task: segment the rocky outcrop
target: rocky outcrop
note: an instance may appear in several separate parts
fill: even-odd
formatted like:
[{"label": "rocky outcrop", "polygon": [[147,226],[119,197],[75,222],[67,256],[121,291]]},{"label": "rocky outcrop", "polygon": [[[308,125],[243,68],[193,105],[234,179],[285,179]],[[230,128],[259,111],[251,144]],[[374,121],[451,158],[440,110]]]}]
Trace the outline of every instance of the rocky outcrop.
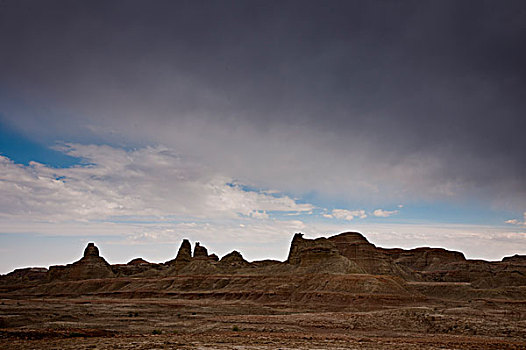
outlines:
[{"label": "rocky outcrop", "polygon": [[175,259],[176,262],[188,262],[191,260],[192,256],[191,247],[190,242],[186,239],[184,239],[178,251],[177,255]]},{"label": "rocky outcrop", "polygon": [[526,265],[526,255],[521,255],[515,254],[515,255],[507,257],[502,258],[502,262],[519,265]]},{"label": "rocky outcrop", "polygon": [[195,243],[194,252],[194,258],[203,259],[208,259],[208,251],[206,247],[202,246],[201,246],[199,242],[197,242]]},{"label": "rocky outcrop", "polygon": [[219,261],[219,257],[215,254],[211,254],[208,256],[209,260],[216,262]]},{"label": "rocky outcrop", "polygon": [[127,263],[127,265],[137,266],[142,265],[151,265],[151,263],[141,258],[135,258]]},{"label": "rocky outcrop", "polygon": [[213,254],[209,255],[207,248],[203,246],[198,242],[195,243],[193,255],[192,254],[190,242],[184,239],[180,247],[176,258],[164,264],[170,266],[166,273],[169,276],[181,274],[185,275],[190,274],[208,274],[221,273],[216,266],[218,259],[217,255]]},{"label": "rocky outcrop", "polygon": [[339,253],[355,263],[367,273],[381,275],[392,275],[407,278],[411,278],[411,272],[394,263],[390,256],[385,254],[382,249],[377,248],[374,244],[370,243],[362,234],[355,232],[346,232],[326,239],[334,245]]},{"label": "rocky outcrop", "polygon": [[88,244],[84,251],[84,258],[88,258],[92,257],[96,258],[100,257],[99,250],[95,245],[94,243],[88,243]]},{"label": "rocky outcrop", "polygon": [[196,241],[192,255],[191,243],[186,239],[182,242],[175,259],[163,264],[153,264],[139,258],[133,260],[126,264],[109,265],[99,254],[99,249],[92,243],[88,244],[81,259],[71,265],[50,267],[49,272],[45,269],[18,269],[5,276],[0,276],[0,282],[5,285],[60,281],[74,281],[88,279],[101,279],[132,276],[149,278],[197,275],[242,275],[246,276],[285,275],[359,275],[390,276],[396,280],[403,280],[416,283],[466,283],[470,288],[487,289],[505,286],[514,287],[526,286],[526,256],[517,255],[505,258],[499,262],[489,262],[481,260],[467,260],[462,253],[439,248],[426,247],[407,250],[401,249],[386,249],[377,247],[358,232],[346,232],[327,238],[305,239],[301,233],[297,233],[293,236],[287,260],[283,262],[267,260],[249,263],[237,250],[224,256],[220,261],[215,254],[209,255],[206,248]]},{"label": "rocky outcrop", "polygon": [[228,270],[240,268],[245,268],[250,266],[250,263],[246,261],[243,257],[239,252],[234,250],[230,253],[222,257],[217,264],[219,268],[225,269]]},{"label": "rocky outcrop", "polygon": [[89,243],[84,251],[84,255],[78,262],[64,266],[51,266],[49,270],[48,277],[49,280],[78,280],[115,277],[115,275],[109,263],[99,255],[99,250],[93,243]]},{"label": "rocky outcrop", "polygon": [[47,277],[48,270],[47,268],[32,267],[26,268],[16,269],[13,271],[2,277],[1,281],[7,284],[33,282],[45,281]]},{"label": "rocky outcrop", "polygon": [[305,239],[301,233],[296,233],[293,238],[289,252],[287,262],[297,268],[302,272],[307,273],[365,273],[365,270],[339,252],[336,244],[335,244],[328,239],[323,237],[312,240]]},{"label": "rocky outcrop", "polygon": [[176,256],[176,258],[165,263],[167,265],[184,265],[188,263],[192,260],[192,256],[191,245],[188,239],[183,239],[183,240]]},{"label": "rocky outcrop", "polygon": [[362,235],[356,232],[348,232],[327,238],[305,239],[301,233],[295,234],[292,241],[287,262],[291,264],[305,264],[306,262],[316,263],[311,258],[316,255],[319,262],[329,259],[333,260],[339,257],[340,263],[336,265],[339,266],[337,273],[341,272],[342,261],[341,257],[345,258],[350,261],[350,273],[363,273],[389,275],[393,275],[407,278],[411,276],[411,272],[393,263],[392,259],[381,250],[372,244]]},{"label": "rocky outcrop", "polygon": [[151,272],[158,271],[162,269],[162,265],[158,264],[151,263],[141,258],[136,258],[125,264],[119,264],[111,265],[111,268],[115,275],[119,277],[136,275],[143,274],[151,274]]},{"label": "rocky outcrop", "polygon": [[423,247],[409,250],[397,249],[382,249],[382,251],[391,257],[395,263],[405,266],[417,271],[433,271],[442,269],[446,264],[455,263],[461,263],[467,261],[462,253],[454,251],[450,251],[442,248],[435,248]]},{"label": "rocky outcrop", "polygon": [[302,256],[306,254],[310,250],[314,250],[314,249],[326,251],[331,251],[335,249],[334,245],[330,243],[327,239],[323,237],[315,239],[304,239],[302,233],[296,233],[293,237],[289,251],[289,254],[286,262],[293,265],[299,264],[302,260]]}]

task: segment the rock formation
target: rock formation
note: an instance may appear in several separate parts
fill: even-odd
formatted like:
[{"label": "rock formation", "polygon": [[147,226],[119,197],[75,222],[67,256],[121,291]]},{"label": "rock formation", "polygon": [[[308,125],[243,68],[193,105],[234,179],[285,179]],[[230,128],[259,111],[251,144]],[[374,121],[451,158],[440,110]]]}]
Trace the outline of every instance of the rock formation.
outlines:
[{"label": "rock formation", "polygon": [[249,264],[242,256],[239,252],[234,250],[230,253],[222,257],[217,264],[219,267],[229,269],[229,270],[233,268],[245,268],[250,266],[250,262]]},{"label": "rock formation", "polygon": [[48,272],[48,268],[29,267],[31,268],[26,268],[16,269],[2,277],[1,281],[7,284],[15,283],[36,282],[40,281],[41,283],[47,279]]},{"label": "rock formation", "polygon": [[134,265],[132,266],[141,265],[150,265],[151,263],[141,258],[135,258],[127,263],[127,265]]},{"label": "rock formation", "polygon": [[[365,283],[362,289],[378,283],[378,288],[392,288],[386,285],[397,285],[405,291],[408,287],[403,283],[412,282],[412,288],[422,293],[442,293],[438,284],[431,288],[427,283],[457,283],[455,288],[463,290],[461,295],[468,295],[466,290],[486,290],[507,287],[513,288],[526,286],[526,257],[518,255],[506,258],[498,262],[489,262],[481,260],[467,260],[462,253],[439,248],[387,249],[377,247],[358,232],[346,232],[327,238],[306,239],[300,232],[293,236],[287,260],[283,262],[268,260],[248,262],[237,250],[225,255],[219,260],[215,254],[208,254],[208,250],[196,241],[192,257],[191,245],[187,239],[183,240],[175,259],[162,264],[151,263],[139,258],[133,260],[126,264],[109,265],[99,254],[98,248],[92,243],[88,244],[81,259],[75,263],[64,266],[51,266],[49,270],[43,269],[18,269],[5,276],[0,276],[0,281],[3,285],[44,283],[45,282],[120,278],[132,276],[150,278],[159,277],[196,278],[196,285],[206,285],[206,279],[212,276],[225,276],[230,279],[234,276],[250,276],[255,281],[266,276],[277,276],[273,283],[280,285],[293,276],[331,276],[326,282],[345,281],[346,288],[351,288],[349,283]],[[297,277],[303,282],[289,287],[297,293],[307,281]],[[220,281],[224,281],[223,277],[215,277]],[[512,294],[522,290],[515,289]]]},{"label": "rock formation", "polygon": [[329,238],[305,239],[301,233],[295,234],[292,241],[287,262],[291,264],[297,264],[312,256],[318,256],[318,260],[322,261],[337,256],[344,257],[351,262],[350,270],[354,273],[362,273],[392,275],[404,277],[409,273],[393,263],[391,258],[373,245],[362,235],[356,232],[347,232]]},{"label": "rock formation", "polygon": [[502,262],[510,263],[515,264],[522,265],[526,265],[526,255],[521,255],[515,254],[515,255],[508,257],[504,257],[502,260]]},{"label": "rock formation", "polygon": [[125,264],[119,264],[111,265],[112,270],[116,276],[121,277],[141,274],[152,275],[152,273],[162,269],[162,267],[158,264],[151,263],[141,258],[136,258]]},{"label": "rock formation", "polygon": [[319,238],[312,240],[305,239],[301,233],[296,233],[293,238],[289,252],[287,263],[293,265],[307,273],[365,273],[365,270],[349,259],[338,251],[337,245],[326,238]]},{"label": "rock formation", "polygon": [[84,252],[84,256],[78,261],[65,266],[51,266],[49,270],[48,276],[50,280],[79,280],[101,278],[107,278],[115,276],[109,263],[99,255],[99,250],[93,243],[89,243]]},{"label": "rock formation", "polygon": [[95,243],[88,243],[88,244],[84,251],[84,258],[95,257],[95,258],[100,257],[99,253],[99,249],[93,244]]},{"label": "rock formation", "polygon": [[208,256],[209,260],[216,262],[219,261],[219,257],[215,254],[211,254]]},{"label": "rock formation", "polygon": [[190,242],[186,239],[184,239],[178,251],[178,253],[175,260],[177,262],[188,262],[190,261],[192,257],[191,246]]},{"label": "rock formation", "polygon": [[178,264],[179,265],[188,263],[192,260],[192,256],[191,245],[188,239],[183,239],[183,240],[177,254],[175,259],[166,262],[167,265],[174,265]]},{"label": "rock formation", "polygon": [[195,243],[194,252],[194,259],[209,259],[208,252],[208,251],[205,246],[201,246],[199,242],[197,242]]}]

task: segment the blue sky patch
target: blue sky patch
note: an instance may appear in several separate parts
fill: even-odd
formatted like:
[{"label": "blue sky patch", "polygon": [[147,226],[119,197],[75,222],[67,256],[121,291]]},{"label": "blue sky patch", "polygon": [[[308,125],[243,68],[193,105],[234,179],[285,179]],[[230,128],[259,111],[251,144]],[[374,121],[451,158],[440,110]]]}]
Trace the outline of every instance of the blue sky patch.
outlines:
[{"label": "blue sky patch", "polygon": [[48,145],[36,142],[32,140],[0,118],[0,154],[9,158],[16,163],[28,165],[30,161],[35,161],[49,166],[58,168],[63,167],[69,167],[80,163],[82,161],[79,158],[73,157],[51,148],[54,145]]}]

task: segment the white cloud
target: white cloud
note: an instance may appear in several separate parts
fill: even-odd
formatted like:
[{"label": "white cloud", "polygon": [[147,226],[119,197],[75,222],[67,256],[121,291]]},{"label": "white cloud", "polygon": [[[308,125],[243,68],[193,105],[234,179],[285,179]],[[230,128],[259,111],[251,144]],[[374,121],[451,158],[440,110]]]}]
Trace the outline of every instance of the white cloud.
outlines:
[{"label": "white cloud", "polygon": [[[328,235],[350,230],[361,230],[373,243],[383,246],[395,246],[410,247],[432,245],[462,250],[472,257],[497,258],[502,255],[526,252],[526,235],[515,226],[506,228],[474,226],[455,227],[402,225],[373,225],[354,220],[352,224],[335,221],[305,222],[298,220],[274,220],[274,212],[307,214],[315,209],[313,205],[300,203],[295,199],[275,191],[245,191],[241,183],[189,160],[164,147],[148,147],[129,151],[107,146],[69,144],[61,147],[63,151],[84,159],[85,165],[68,168],[53,168],[34,162],[27,166],[18,164],[5,157],[0,157],[0,223],[1,233],[97,237],[98,242],[110,236],[119,241],[115,245],[160,243],[167,242],[174,245],[172,256],[183,237],[199,241],[220,255],[237,248],[249,259],[270,258],[285,259],[293,232],[302,232],[311,236]],[[334,209],[321,215],[328,218],[348,220],[367,217],[365,210]],[[109,256],[111,262],[123,262],[125,257]],[[168,257],[152,254],[152,258],[162,262]],[[393,211],[378,210],[385,215]],[[4,272],[20,266],[9,266]],[[3,264],[9,264],[6,254]],[[489,244],[496,249],[487,250]]]},{"label": "white cloud", "polygon": [[396,214],[400,211],[397,210],[389,211],[381,209],[376,209],[375,211],[374,209],[373,215],[377,217],[388,217],[392,215]]},{"label": "white cloud", "polygon": [[128,151],[107,146],[68,144],[60,148],[69,155],[82,158],[87,164],[66,168],[53,168],[34,162],[27,166],[16,164],[6,157],[0,156],[0,212],[3,217],[17,217],[25,220],[54,221],[105,220],[112,217],[133,216],[148,216],[163,217],[168,216],[206,218],[235,218],[241,215],[257,218],[268,218],[268,212],[310,212],[314,207],[309,204],[300,204],[288,196],[269,192],[248,191],[230,178],[214,173],[202,166],[181,157],[168,148],[150,147]]},{"label": "white cloud", "polygon": [[331,214],[325,214],[322,216],[329,218],[333,218],[347,220],[349,221],[354,219],[356,217],[363,219],[367,217],[365,210],[355,210],[339,209],[336,209],[332,210]]},{"label": "white cloud", "polygon": [[253,211],[248,215],[251,217],[257,219],[268,219],[269,217],[269,216],[266,211]]},{"label": "white cloud", "polygon": [[526,212],[524,212],[523,215],[523,221],[521,221],[517,219],[510,219],[505,221],[506,224],[521,225],[522,225],[526,226]]},{"label": "white cloud", "polygon": [[[229,219],[174,220],[170,218],[159,218],[120,222],[78,221],[42,222],[0,217],[0,226],[5,233],[20,234],[36,233],[46,236],[71,236],[82,237],[72,258],[71,252],[57,249],[44,253],[36,246],[38,254],[45,254],[48,258],[30,263],[31,252],[25,250],[27,258],[14,259],[20,252],[20,246],[10,249],[0,260],[0,273],[6,273],[16,268],[33,264],[62,264],[69,263],[81,255],[85,242],[94,241],[102,250],[104,257],[112,263],[120,263],[128,261],[134,257],[143,257],[150,261],[162,262],[173,258],[183,238],[189,238],[192,242],[199,241],[211,251],[221,256],[235,249],[239,251],[249,260],[270,258],[284,260],[287,256],[293,233],[302,232],[309,238],[328,236],[347,231],[361,231],[371,243],[381,247],[393,247],[412,248],[424,246],[442,247],[464,252],[468,258],[500,259],[504,256],[516,254],[526,254],[526,232],[516,227],[500,227],[477,225],[429,224],[371,224],[364,221],[342,222],[334,221],[304,222],[300,220],[258,220],[245,216]],[[0,234],[0,239],[9,236]],[[9,244],[9,238],[2,243]]]}]

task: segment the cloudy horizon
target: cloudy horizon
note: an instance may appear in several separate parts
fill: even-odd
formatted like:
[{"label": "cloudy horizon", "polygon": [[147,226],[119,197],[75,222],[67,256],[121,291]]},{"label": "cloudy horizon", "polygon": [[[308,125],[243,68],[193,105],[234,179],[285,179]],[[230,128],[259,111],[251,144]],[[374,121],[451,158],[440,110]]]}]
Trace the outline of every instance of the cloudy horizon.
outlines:
[{"label": "cloudy horizon", "polygon": [[126,262],[137,256],[159,262],[172,259],[182,238],[198,241],[220,255],[237,248],[247,259],[286,258],[289,242],[296,231],[312,237],[359,230],[373,243],[383,247],[434,246],[463,251],[467,257],[498,260],[507,255],[526,254],[526,66],[526,5],[520,1],[401,1],[188,1],[6,1],[0,3],[0,258],[0,274],[20,267],[69,263],[78,257],[87,241],[95,241],[109,262]]}]

